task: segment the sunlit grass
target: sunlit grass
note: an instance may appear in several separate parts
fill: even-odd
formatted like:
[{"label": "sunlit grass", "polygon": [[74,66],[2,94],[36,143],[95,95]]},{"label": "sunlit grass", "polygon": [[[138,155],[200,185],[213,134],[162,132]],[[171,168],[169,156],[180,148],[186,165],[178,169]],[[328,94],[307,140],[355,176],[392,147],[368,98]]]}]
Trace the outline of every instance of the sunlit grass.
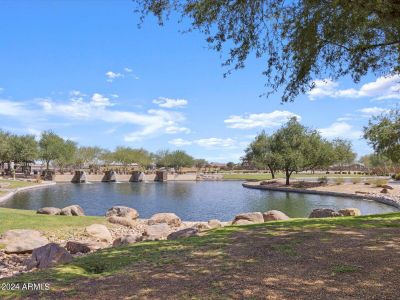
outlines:
[{"label": "sunlit grass", "polygon": [[3,183],[7,183],[10,184],[6,187],[4,188],[10,189],[14,189],[29,186],[36,185],[37,183],[25,181],[17,180],[8,180],[0,179],[0,186],[2,182]]}]

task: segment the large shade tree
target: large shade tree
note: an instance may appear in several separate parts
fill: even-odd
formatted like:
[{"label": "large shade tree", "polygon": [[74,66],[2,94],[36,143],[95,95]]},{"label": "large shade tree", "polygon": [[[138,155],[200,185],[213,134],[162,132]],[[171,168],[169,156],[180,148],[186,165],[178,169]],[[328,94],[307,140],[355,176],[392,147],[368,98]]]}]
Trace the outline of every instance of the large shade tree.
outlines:
[{"label": "large shade tree", "polygon": [[380,74],[400,73],[400,2],[396,0],[359,0],[349,1],[345,0],[331,1],[302,0],[298,1],[272,0],[215,1],[211,0],[134,0],[143,20],[147,14],[154,14],[161,24],[171,15],[189,20],[189,30],[199,30],[205,34],[210,47],[227,56],[224,65],[229,66],[228,73],[233,69],[243,68],[248,57],[253,54],[264,61],[265,69],[263,73],[266,77],[267,95],[283,87],[282,101],[293,101],[296,96],[309,90],[315,86],[315,79],[322,78],[336,79],[349,74],[357,82],[369,72]]},{"label": "large shade tree", "polygon": [[51,131],[44,131],[41,136],[39,143],[39,158],[46,163],[46,169],[48,170],[51,162],[61,157],[64,145],[64,140],[58,135]]}]

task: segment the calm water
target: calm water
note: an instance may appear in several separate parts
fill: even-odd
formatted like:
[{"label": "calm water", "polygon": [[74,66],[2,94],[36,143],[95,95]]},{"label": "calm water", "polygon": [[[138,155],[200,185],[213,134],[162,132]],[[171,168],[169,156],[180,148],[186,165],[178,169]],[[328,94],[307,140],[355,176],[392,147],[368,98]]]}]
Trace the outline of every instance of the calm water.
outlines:
[{"label": "calm water", "polygon": [[63,207],[73,204],[80,204],[87,215],[104,215],[107,209],[115,205],[123,205],[137,209],[141,217],[146,218],[157,212],[173,212],[185,220],[206,220],[214,218],[226,221],[231,220],[237,213],[253,211],[265,211],[273,209],[281,210],[291,217],[305,217],[315,208],[328,208],[339,209],[347,207],[358,207],[363,214],[371,214],[397,211],[396,209],[386,205],[371,201],[328,196],[266,191],[243,188],[240,181],[212,182],[203,182],[131,183],[58,184],[54,186],[19,193],[8,201],[0,205],[4,207],[35,210],[44,206]]}]

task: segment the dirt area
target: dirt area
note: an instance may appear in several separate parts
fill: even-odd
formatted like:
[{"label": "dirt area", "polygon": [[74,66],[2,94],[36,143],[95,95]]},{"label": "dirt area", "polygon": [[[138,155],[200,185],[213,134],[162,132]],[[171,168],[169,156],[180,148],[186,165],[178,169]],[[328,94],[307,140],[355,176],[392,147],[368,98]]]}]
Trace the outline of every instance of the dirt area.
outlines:
[{"label": "dirt area", "polygon": [[[228,244],[223,243],[217,238],[207,245],[199,246],[186,250],[169,252],[155,263],[138,262],[130,266],[122,272],[109,276],[72,282],[59,289],[41,295],[51,299],[177,299],[400,299],[400,268],[400,228],[349,229],[345,228],[332,229],[328,231],[312,230],[291,230],[271,231],[264,227],[232,233]],[[39,298],[40,294],[31,294],[30,298]]]}]

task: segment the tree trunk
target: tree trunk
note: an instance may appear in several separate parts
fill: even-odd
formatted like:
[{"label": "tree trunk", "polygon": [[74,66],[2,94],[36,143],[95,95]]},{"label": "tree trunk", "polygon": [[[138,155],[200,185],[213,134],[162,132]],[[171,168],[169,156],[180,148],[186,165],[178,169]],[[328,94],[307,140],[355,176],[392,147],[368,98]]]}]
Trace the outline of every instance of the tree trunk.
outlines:
[{"label": "tree trunk", "polygon": [[50,161],[46,161],[46,170],[49,170],[49,165]]},{"label": "tree trunk", "polygon": [[271,166],[268,165],[269,171],[270,169],[272,179],[275,179],[275,175],[274,170]]},{"label": "tree trunk", "polygon": [[288,169],[285,170],[286,178],[286,185],[290,185],[290,177],[291,173],[289,173]]}]

